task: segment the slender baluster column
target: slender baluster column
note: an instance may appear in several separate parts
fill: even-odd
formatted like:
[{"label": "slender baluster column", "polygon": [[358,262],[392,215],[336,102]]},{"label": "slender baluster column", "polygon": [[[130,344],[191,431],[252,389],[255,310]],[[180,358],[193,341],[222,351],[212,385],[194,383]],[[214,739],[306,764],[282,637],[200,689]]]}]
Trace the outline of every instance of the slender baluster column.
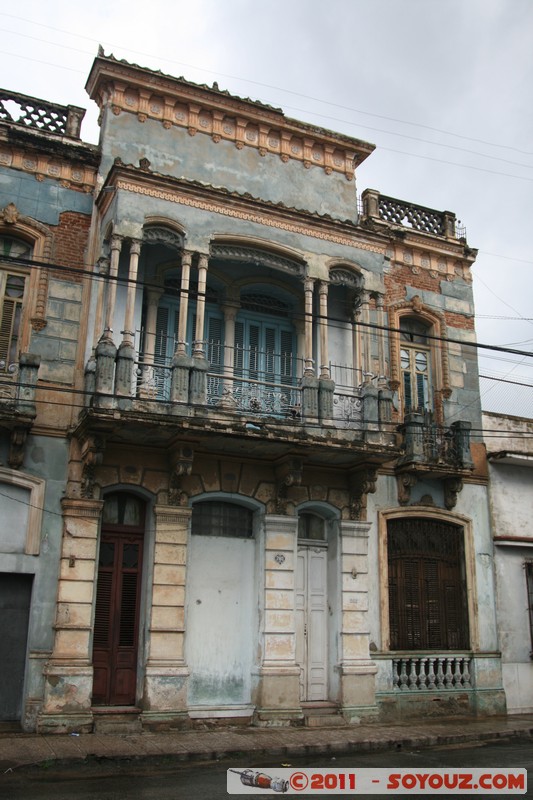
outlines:
[{"label": "slender baluster column", "polygon": [[304,284],[305,302],[305,344],[304,367],[304,375],[311,377],[315,376],[313,354],[313,299],[314,281],[311,279],[306,279]]},{"label": "slender baluster column", "polygon": [[201,358],[205,358],[205,343],[204,332],[205,310],[205,303],[206,283],[208,263],[208,256],[204,254],[200,254],[198,268],[198,291],[196,315],[196,325],[195,338],[193,350],[193,357]]},{"label": "slender baluster column", "polygon": [[190,276],[190,272],[192,257],[192,253],[188,251],[184,251],[182,255],[182,268],[180,294],[179,325],[178,326],[178,338],[176,354],[182,356],[186,355],[186,336],[189,298]]},{"label": "slender baluster column", "polygon": [[304,283],[305,303],[305,341],[304,372],[301,383],[302,389],[302,417],[308,421],[317,419],[319,414],[318,392],[319,382],[315,375],[313,355],[313,300],[314,280],[307,278]]},{"label": "slender baluster column", "polygon": [[320,317],[319,322],[321,356],[320,371],[320,378],[330,379],[328,344],[328,312],[327,308],[328,294],[328,284],[324,282],[319,282],[319,313]]},{"label": "slender baluster column", "polygon": [[[139,396],[146,398],[156,397],[157,391],[157,387],[154,361],[156,338],[157,313],[159,301],[163,293],[163,289],[158,289],[150,288],[147,292],[147,301],[146,326],[144,333],[144,348],[142,372],[142,383],[139,390]],[[161,385],[165,384],[164,376],[161,376]]]},{"label": "slender baluster column", "polygon": [[119,402],[119,406],[126,409],[131,403],[131,399],[133,387],[133,376],[135,356],[135,351],[134,347],[135,339],[134,323],[135,303],[137,288],[138,263],[142,241],[132,239],[130,247],[130,257],[124,328],[122,332],[123,338],[118,350],[115,380],[115,392],[119,397],[128,398]]},{"label": "slender baluster column", "polygon": [[103,335],[112,338],[113,328],[113,320],[115,308],[119,260],[122,246],[123,237],[118,235],[113,235],[111,238],[110,247],[111,251],[107,298],[105,315],[104,330]]},{"label": "slender baluster column", "polygon": [[195,339],[193,347],[193,362],[191,371],[190,390],[190,404],[204,406],[207,401],[207,374],[209,367],[206,355],[204,332],[205,316],[205,299],[208,258],[207,254],[200,254],[198,268],[198,292],[196,312],[196,324]]},{"label": "slender baluster column", "polygon": [[115,307],[118,267],[123,238],[117,235],[113,235],[110,242],[111,252],[104,322],[104,329],[96,348],[95,355],[96,359],[95,372],[95,399],[94,403],[96,407],[113,407],[114,401],[115,364],[117,352],[117,348],[113,338],[113,331],[112,327]]}]

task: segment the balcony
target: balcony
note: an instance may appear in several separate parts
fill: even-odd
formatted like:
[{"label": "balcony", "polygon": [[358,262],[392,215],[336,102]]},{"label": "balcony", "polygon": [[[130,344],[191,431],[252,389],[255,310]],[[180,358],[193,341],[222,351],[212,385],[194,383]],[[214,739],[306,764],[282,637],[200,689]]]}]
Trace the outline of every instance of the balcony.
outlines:
[{"label": "balcony", "polygon": [[102,339],[86,370],[86,408],[82,424],[116,436],[120,428],[120,441],[137,442],[144,441],[164,445],[178,433],[209,439],[210,446],[214,446],[217,435],[223,450],[243,453],[242,437],[260,439],[272,457],[280,457],[296,446],[314,459],[320,449],[320,463],[351,467],[365,460],[378,464],[397,456],[396,435],[390,423],[392,412],[392,394],[385,383],[379,386],[372,380],[362,383],[360,370],[330,364],[325,378],[307,374],[303,360],[294,354],[230,347],[214,342],[204,343],[204,356],[176,353],[171,358],[136,351],[131,347],[116,347],[111,339]]}]

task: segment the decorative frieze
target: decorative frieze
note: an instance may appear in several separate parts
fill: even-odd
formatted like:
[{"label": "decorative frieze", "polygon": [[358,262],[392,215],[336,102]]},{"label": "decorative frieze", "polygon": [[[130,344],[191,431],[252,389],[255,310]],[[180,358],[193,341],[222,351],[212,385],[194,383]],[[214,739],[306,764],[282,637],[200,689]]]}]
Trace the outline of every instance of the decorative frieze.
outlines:
[{"label": "decorative frieze", "polygon": [[244,207],[240,208],[228,204],[227,200],[218,202],[212,199],[208,201],[178,190],[164,190],[119,179],[116,184],[117,190],[122,190],[219,214],[264,225],[297,234],[311,237],[358,249],[383,254],[383,247],[369,244],[352,236],[335,233],[312,226],[305,225],[290,221],[270,210],[264,213],[247,211]]}]

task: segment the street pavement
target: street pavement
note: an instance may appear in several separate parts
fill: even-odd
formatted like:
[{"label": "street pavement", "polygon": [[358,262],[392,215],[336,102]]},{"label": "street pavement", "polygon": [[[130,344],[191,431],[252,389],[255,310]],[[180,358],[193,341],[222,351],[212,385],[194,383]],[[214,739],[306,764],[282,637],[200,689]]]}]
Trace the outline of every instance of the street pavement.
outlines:
[{"label": "street pavement", "polygon": [[459,717],[410,721],[393,724],[376,723],[326,728],[281,728],[221,727],[168,732],[128,734],[69,734],[47,735],[16,733],[0,733],[0,774],[32,765],[111,759],[145,760],[170,756],[180,761],[244,757],[289,756],[323,755],[329,753],[352,753],[429,747],[512,738],[533,738],[533,714],[476,718]]}]

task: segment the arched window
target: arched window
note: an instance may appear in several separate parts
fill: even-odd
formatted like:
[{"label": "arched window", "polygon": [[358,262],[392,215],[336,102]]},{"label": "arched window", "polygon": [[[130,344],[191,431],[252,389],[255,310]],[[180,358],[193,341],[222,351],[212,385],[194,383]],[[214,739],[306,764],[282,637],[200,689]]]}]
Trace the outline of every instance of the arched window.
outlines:
[{"label": "arched window", "polygon": [[20,352],[20,341],[22,325],[22,317],[25,299],[28,292],[28,271],[24,269],[24,260],[32,258],[32,246],[25,241],[7,236],[0,236],[0,373],[9,375],[14,373]]},{"label": "arched window", "polygon": [[253,534],[253,512],[249,509],[235,503],[220,501],[206,501],[193,504],[191,529],[193,535],[242,538],[251,538]]},{"label": "arched window", "polygon": [[387,540],[390,650],[449,650],[469,648],[469,632],[467,602],[464,532],[463,527],[448,522],[431,518],[408,517],[389,520],[387,524]]},{"label": "arched window", "polygon": [[428,338],[429,328],[424,322],[413,317],[403,316],[400,321],[400,351],[401,383],[405,413],[416,411],[420,412],[432,410],[433,406],[432,391],[432,368],[430,342]]}]

